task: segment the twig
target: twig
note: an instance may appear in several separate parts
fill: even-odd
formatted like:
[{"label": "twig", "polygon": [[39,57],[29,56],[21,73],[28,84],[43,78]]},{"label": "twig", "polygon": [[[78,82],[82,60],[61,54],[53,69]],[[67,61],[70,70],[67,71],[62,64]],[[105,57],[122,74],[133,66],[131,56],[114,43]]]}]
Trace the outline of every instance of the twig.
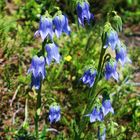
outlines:
[{"label": "twig", "polygon": [[19,108],[13,115],[12,119],[12,123],[15,124],[15,120],[16,114],[20,112],[22,109],[23,108]]},{"label": "twig", "polygon": [[10,107],[12,107],[13,101],[14,101],[19,90],[22,85],[20,84],[17,88],[13,96],[11,101],[10,102]]}]

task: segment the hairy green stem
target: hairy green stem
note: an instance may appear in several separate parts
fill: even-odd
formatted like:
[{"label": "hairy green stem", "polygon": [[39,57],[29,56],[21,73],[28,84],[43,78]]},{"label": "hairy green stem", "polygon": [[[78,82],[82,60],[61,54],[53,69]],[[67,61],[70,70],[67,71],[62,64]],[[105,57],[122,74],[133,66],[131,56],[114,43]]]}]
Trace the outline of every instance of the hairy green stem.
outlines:
[{"label": "hairy green stem", "polygon": [[[98,92],[96,95],[95,93],[98,83],[100,80],[101,73],[102,71],[103,59],[105,52],[106,49],[103,48],[104,45],[102,45],[101,49],[100,58],[98,64],[98,70],[97,68],[98,73],[95,80],[94,84],[90,91],[89,95],[90,95],[89,99],[88,103],[89,102],[87,105],[86,110],[85,108],[85,113],[83,114],[86,114],[91,111],[93,105],[95,100],[98,95]],[[80,123],[79,138],[77,139],[80,139],[82,133],[86,125],[85,126],[86,121],[85,118],[82,118],[82,122]]]},{"label": "hairy green stem", "polygon": [[[35,123],[35,129],[36,139],[39,140],[39,129],[38,131],[39,127],[39,117],[41,109],[41,94],[42,80],[41,81],[39,90],[36,90],[37,94],[36,110],[34,119]],[[44,42],[42,44],[42,54],[45,60],[45,50],[46,40],[44,40]]]},{"label": "hairy green stem", "polygon": [[41,108],[41,86],[40,88],[37,92],[37,100],[36,107],[36,111],[34,119],[35,123],[35,127],[36,139],[39,140],[39,135],[38,131],[39,133],[38,127],[39,129],[39,112],[41,111],[39,111]]},{"label": "hairy green stem", "polygon": [[100,80],[102,69],[102,65],[105,64],[101,62],[103,62],[103,58],[105,53],[105,50],[102,45],[100,57],[98,65],[98,69],[97,70],[98,74],[97,75],[93,86],[90,92],[91,97],[90,98],[90,103],[88,109],[87,107],[87,111],[90,111],[94,102],[93,101],[95,100],[96,94],[95,95],[96,88],[98,84],[98,83]]}]

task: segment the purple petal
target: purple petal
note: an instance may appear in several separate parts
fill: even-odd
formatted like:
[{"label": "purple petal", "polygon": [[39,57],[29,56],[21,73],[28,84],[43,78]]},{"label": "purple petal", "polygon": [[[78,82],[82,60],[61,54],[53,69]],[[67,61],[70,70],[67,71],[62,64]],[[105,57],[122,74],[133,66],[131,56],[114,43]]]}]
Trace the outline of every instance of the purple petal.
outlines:
[{"label": "purple petal", "polygon": [[117,72],[115,71],[116,72],[112,73],[113,78],[117,81],[118,81],[119,76]]}]

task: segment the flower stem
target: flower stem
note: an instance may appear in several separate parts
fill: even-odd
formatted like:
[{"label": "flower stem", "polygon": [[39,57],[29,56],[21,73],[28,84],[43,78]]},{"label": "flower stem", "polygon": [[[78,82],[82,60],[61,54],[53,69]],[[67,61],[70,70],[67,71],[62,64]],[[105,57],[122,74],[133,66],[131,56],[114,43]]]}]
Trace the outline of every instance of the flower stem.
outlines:
[{"label": "flower stem", "polygon": [[[87,104],[87,106],[85,110],[85,113],[83,114],[86,114],[91,111],[92,107],[97,96],[95,93],[96,89],[97,86],[99,81],[100,81],[100,78],[102,70],[102,65],[103,59],[106,49],[103,48],[104,45],[102,45],[101,49],[100,58],[98,64],[98,70],[97,68],[98,73],[95,80],[94,84],[90,91],[89,96],[90,94],[89,101],[88,100],[89,104]],[[80,140],[81,134],[83,131],[86,125],[85,122],[86,124],[86,120],[82,118],[82,122],[80,123],[79,138]]]},{"label": "flower stem", "polygon": [[[38,131],[39,127],[39,117],[41,109],[41,93],[42,81],[41,79],[40,88],[35,92],[37,92],[37,96],[36,109],[34,120],[35,124],[35,129],[36,139],[39,140],[39,129]],[[42,54],[45,60],[45,48],[46,40],[44,40],[44,42],[42,44]]]},{"label": "flower stem", "polygon": [[90,99],[90,103],[88,108],[87,106],[87,111],[91,111],[92,106],[96,97],[97,97],[95,93],[97,85],[98,85],[98,83],[100,80],[102,69],[103,62],[102,64],[103,60],[103,58],[105,53],[105,49],[103,47],[103,45],[102,45],[100,57],[98,65],[98,67],[97,72],[98,70],[97,78],[96,76],[95,82],[92,88],[91,89],[90,93],[91,97],[88,99]]},{"label": "flower stem", "polygon": [[36,139],[39,140],[39,135],[38,131],[39,133],[38,127],[39,129],[39,111],[41,108],[41,86],[40,88],[37,92],[37,100],[36,107],[36,111],[34,119],[35,123],[35,127]]}]

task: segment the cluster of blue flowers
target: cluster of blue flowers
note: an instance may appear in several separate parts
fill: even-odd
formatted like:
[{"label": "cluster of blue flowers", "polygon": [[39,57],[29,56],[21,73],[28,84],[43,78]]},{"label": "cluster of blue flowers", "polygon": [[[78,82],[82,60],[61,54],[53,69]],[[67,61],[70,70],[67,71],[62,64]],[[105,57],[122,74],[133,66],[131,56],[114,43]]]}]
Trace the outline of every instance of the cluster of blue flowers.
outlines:
[{"label": "cluster of blue flowers", "polygon": [[[116,59],[111,58],[105,62],[105,69],[104,71],[106,80],[109,80],[112,76],[117,82],[119,78],[119,75],[117,71],[117,62],[120,61],[121,65],[124,66],[124,64],[131,61],[128,57],[127,55],[126,48],[123,44],[119,39],[117,32],[113,29],[111,28],[106,34],[105,42],[103,47],[106,49],[110,46],[113,49],[111,50],[115,50],[116,54]],[[102,106],[96,106],[94,107],[92,112],[91,113],[86,115],[87,116],[89,116],[90,120],[91,123],[97,121],[103,121],[105,116],[110,112],[114,114],[114,110],[111,104],[111,102],[109,98],[105,98],[105,96],[102,101]],[[83,75],[80,79],[84,84],[88,84],[90,88],[94,85],[95,80],[98,73],[96,70],[92,71],[90,70],[92,69],[87,69],[89,70],[85,71]]]},{"label": "cluster of blue flowers", "polygon": [[108,81],[112,76],[117,82],[119,77],[119,76],[117,72],[117,62],[120,61],[121,65],[124,66],[124,64],[128,62],[131,63],[131,61],[128,57],[127,55],[126,48],[124,45],[119,39],[118,35],[116,31],[110,27],[112,29],[107,32],[106,41],[104,47],[104,48],[108,48],[109,45],[112,49],[113,50],[115,50],[116,54],[116,59],[111,58],[110,60],[106,62],[105,69],[105,77]]},{"label": "cluster of blue flowers", "polygon": [[[105,69],[104,71],[106,80],[109,80],[112,76],[117,82],[119,78],[119,75],[117,71],[117,67],[118,61],[120,62],[123,67],[124,65],[124,64],[129,62],[130,64],[131,62],[132,61],[128,58],[126,48],[124,44],[120,41],[118,35],[116,31],[110,27],[112,29],[110,30],[106,33],[106,38],[105,42],[104,49],[107,49],[109,46],[113,49],[111,50],[115,50],[116,54],[116,59],[112,58],[107,61],[106,61],[105,65]],[[94,83],[97,73],[96,70],[92,75],[90,69],[86,71],[83,75],[81,79],[84,84],[89,84],[90,88],[91,87],[95,84]]]},{"label": "cluster of blue flowers", "polygon": [[[62,33],[63,32],[67,33],[69,36],[70,32],[70,28],[68,24],[68,20],[66,16],[62,15],[58,16],[57,15],[54,19],[42,17],[42,15],[40,18],[39,29],[36,31],[34,36],[37,37],[37,36],[41,36],[43,42],[48,36],[51,39],[52,43],[46,44],[45,49],[47,53],[47,55],[44,59],[43,63],[44,65],[40,65],[42,62],[42,55],[41,57],[35,56],[32,61],[31,66],[28,71],[29,72],[38,71],[38,75],[37,76],[33,74],[32,77],[31,87],[33,87],[38,90],[39,89],[41,84],[40,85],[42,78],[43,80],[45,76],[43,74],[41,75],[40,71],[44,72],[45,74],[45,66],[47,63],[49,66],[53,59],[58,63],[60,62],[60,57],[61,59],[59,52],[58,46],[53,42],[53,37],[55,33],[57,37],[61,37],[60,36]],[[41,66],[39,68],[37,65],[39,65]]]},{"label": "cluster of blue flowers", "polygon": [[[131,60],[128,58],[126,49],[125,45],[121,42],[118,36],[118,33],[112,27],[110,23],[108,22],[107,22],[104,27],[103,38],[102,37],[103,48],[101,48],[105,51],[109,46],[114,52],[115,49],[116,56],[115,58],[111,58],[111,55],[109,54],[110,57],[108,58],[104,57],[104,61],[101,67],[99,66],[101,69],[102,70],[98,73],[99,72],[94,69],[90,68],[84,72],[83,76],[80,79],[83,83],[88,85],[90,88],[93,87],[93,86],[96,80],[97,81],[101,79],[100,74],[104,73],[106,81],[107,80],[109,80],[112,76],[118,83],[119,77],[119,73],[118,75],[117,68],[118,62],[120,62],[123,67],[125,64],[126,63],[131,63]],[[92,112],[84,116],[88,116],[90,119],[90,123],[92,123],[96,121],[98,121],[102,122],[107,114],[111,112],[113,114],[114,114],[114,110],[111,104],[110,98],[108,97],[107,99],[104,95],[102,102],[102,105],[95,105],[95,106],[92,111]],[[85,19],[89,22],[93,17],[91,13],[89,11],[89,5],[85,2],[81,3],[78,3],[77,9],[78,19],[79,25],[80,23],[83,27],[84,25],[84,19]],[[106,130],[104,127],[102,134],[99,130],[98,133],[98,138],[102,140],[105,140],[106,134]]]},{"label": "cluster of blue flowers", "polygon": [[[48,17],[48,18],[41,16],[40,18],[39,29],[35,32],[34,36],[35,38],[40,36],[43,42],[47,41],[46,39],[50,40],[49,41],[44,47],[43,45],[45,52],[46,50],[47,55],[45,57],[43,53],[42,56],[34,56],[32,59],[31,65],[29,69],[28,70],[28,74],[31,73],[31,88],[35,88],[35,90],[39,90],[41,87],[41,81],[45,79],[46,73],[45,67],[47,63],[49,66],[54,59],[56,63],[59,63],[61,57],[59,53],[59,49],[55,42],[53,40],[54,34],[59,39],[62,34],[63,33],[67,33],[65,34],[70,35],[71,30],[69,25],[67,16],[62,14],[60,14],[52,18]],[[77,10],[79,24],[84,25],[84,20],[88,20],[88,24],[93,17],[89,10],[89,5],[87,2],[83,1],[82,3],[78,3],[77,6],[76,10]],[[50,123],[56,122],[60,120],[61,115],[60,114],[60,107],[57,105],[55,105],[50,107],[49,115],[49,119]],[[85,83],[89,83],[90,87],[94,84],[94,78],[96,74],[96,72],[94,73],[92,73],[89,71],[87,78],[84,78],[83,76],[83,80]]]},{"label": "cluster of blue flowers", "polygon": [[[59,48],[53,40],[54,34],[59,39],[62,34],[63,33],[67,33],[65,34],[70,35],[71,30],[69,25],[67,16],[62,14],[60,14],[52,18],[40,17],[39,29],[35,32],[34,36],[36,37],[41,36],[41,37],[43,44],[47,42],[44,47],[43,49],[47,54],[43,53],[42,56],[34,56],[32,59],[31,65],[27,73],[31,73],[31,88],[34,87],[36,91],[37,89],[38,91],[41,87],[41,83],[43,79],[44,80],[46,75],[46,71],[45,67],[46,65],[50,65],[54,59],[56,63],[60,63],[61,56],[60,56],[59,52]],[[126,48],[123,43],[119,40],[118,34],[110,25],[110,29],[105,32],[105,39],[103,49],[107,49],[110,46],[114,52],[115,49],[116,55],[115,59],[111,58],[105,62],[104,73],[106,80],[109,80],[112,76],[117,82],[119,78],[119,75],[117,71],[117,67],[118,61],[120,62],[123,67],[125,63],[130,62],[131,62],[127,55]],[[92,112],[86,115],[90,118],[90,122],[92,123],[96,121],[103,121],[105,116],[109,113],[114,113],[114,110],[111,104],[110,98],[103,97],[102,104],[101,106],[95,106],[92,111]],[[76,9],[78,17],[78,23],[82,26],[84,26],[86,20],[87,21],[88,25],[93,18],[94,18],[93,14],[91,14],[89,8],[89,4],[85,1],[83,0],[83,2],[78,2],[77,5]],[[98,73],[99,72],[94,69],[92,71],[91,67],[90,69],[86,70],[83,75],[80,79],[83,83],[88,85],[90,88],[93,87],[97,77],[100,78],[100,76],[98,77]],[[60,120],[61,116],[60,110],[60,106],[56,104],[54,104],[50,106],[49,113],[49,117],[48,117],[51,124],[54,122],[58,122]],[[105,132],[106,130],[104,129],[103,134],[99,133],[99,136],[102,137],[102,140],[105,139]]]},{"label": "cluster of blue flowers", "polygon": [[[48,41],[49,39],[49,43],[46,43],[46,45],[42,47],[44,47],[44,51],[46,51],[47,55],[42,54],[42,56],[34,56],[32,59],[31,65],[29,69],[28,68],[28,73],[31,73],[31,87],[35,88],[35,90],[39,90],[41,88],[41,84],[42,80],[44,80],[46,75],[46,71],[45,67],[47,63],[49,66],[54,59],[56,63],[59,63],[60,61],[61,55],[60,57],[58,46],[54,43],[53,38],[55,34],[59,38],[63,32],[69,35],[71,30],[69,25],[68,24],[68,18],[64,15],[58,15],[60,16],[56,16],[52,19],[50,18],[40,17],[39,29],[35,32],[34,36],[36,37],[41,36],[42,41],[43,43]],[[60,120],[61,115],[60,114],[60,106],[56,105],[51,105],[49,111],[49,119],[50,123],[56,122]]]},{"label": "cluster of blue flowers", "polygon": [[87,116],[91,117],[90,118],[90,121],[91,123],[97,121],[103,121],[104,118],[109,112],[114,113],[114,110],[111,104],[111,102],[109,98],[105,98],[104,96],[102,103],[102,106],[101,107],[95,106],[92,112],[91,113],[86,115]]},{"label": "cluster of blue flowers", "polygon": [[70,31],[71,31],[70,27],[68,23],[68,19],[66,15],[60,15],[55,17],[53,18],[55,19],[43,17],[41,15],[40,20],[39,29],[36,31],[34,36],[36,37],[41,36],[43,42],[44,40],[48,35],[52,41],[53,39],[53,37],[55,33],[58,38],[61,36],[62,32],[66,33],[66,34],[70,35]]},{"label": "cluster of blue flowers", "polygon": [[60,62],[61,55],[60,57],[58,46],[53,42],[53,37],[55,33],[57,37],[61,37],[60,36],[62,33],[63,32],[67,33],[69,36],[70,32],[70,28],[68,24],[68,20],[66,16],[62,15],[58,16],[57,15],[54,19],[42,17],[41,15],[40,21],[39,28],[35,33],[35,37],[40,36],[41,36],[43,42],[48,36],[51,39],[52,43],[49,43],[45,45],[45,49],[47,53],[47,56],[43,57],[45,56],[38,57],[38,56],[33,57],[30,68],[29,67],[28,73],[32,73],[32,78],[31,87],[33,87],[37,90],[39,89],[41,84],[41,80],[43,80],[44,79],[46,74],[45,70],[45,66],[46,64],[50,65],[53,59],[54,60],[58,63]]}]

